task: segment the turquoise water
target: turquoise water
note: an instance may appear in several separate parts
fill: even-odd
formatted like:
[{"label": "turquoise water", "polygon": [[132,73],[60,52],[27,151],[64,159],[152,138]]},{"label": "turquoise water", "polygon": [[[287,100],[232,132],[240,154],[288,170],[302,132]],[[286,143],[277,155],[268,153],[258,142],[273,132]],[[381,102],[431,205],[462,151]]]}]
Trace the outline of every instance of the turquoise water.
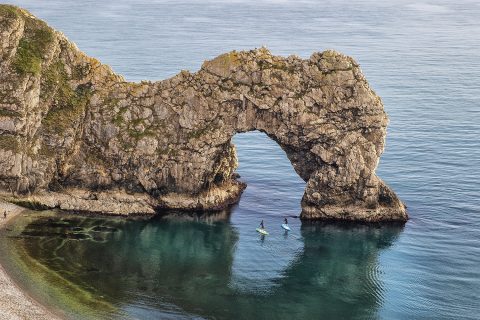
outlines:
[{"label": "turquoise water", "polygon": [[[285,237],[279,226],[284,215],[297,215],[304,184],[296,175],[282,151],[275,143],[259,132],[235,136],[240,162],[239,172],[249,185],[240,203],[229,212],[212,217],[168,218],[151,220],[70,219],[52,235],[51,228],[32,219],[30,228],[41,232],[7,240],[29,261],[39,261],[51,271],[64,270],[61,278],[48,278],[51,287],[37,293],[39,299],[71,310],[70,315],[95,311],[102,316],[145,318],[272,319],[358,318],[409,319],[478,319],[480,312],[480,62],[480,4],[476,1],[290,1],[286,0],[230,1],[93,1],[6,1],[24,6],[63,32],[84,51],[108,64],[131,81],[164,79],[182,69],[197,70],[203,61],[228,50],[268,46],[274,54],[308,56],[314,51],[334,48],[356,58],[373,88],[382,98],[391,120],[388,131],[387,146],[377,172],[407,203],[411,219],[404,227],[388,226],[309,224],[291,218],[292,232]],[[85,299],[79,304],[57,298],[55,287],[62,287],[67,280],[76,284]],[[272,234],[262,239],[253,231],[262,218]],[[86,239],[63,239],[76,225]],[[89,230],[96,223],[116,229]],[[96,299],[106,303],[99,308],[87,302]],[[100,242],[94,239],[95,232],[106,238]],[[19,277],[29,274],[27,269]]]},{"label": "turquoise water", "polygon": [[[33,259],[59,275],[61,279],[51,277],[38,295],[49,295],[55,305],[55,295],[65,294],[87,298],[77,302],[88,306],[85,310],[75,305],[76,301],[63,302],[56,305],[67,311],[67,316],[74,319],[123,318],[156,319],[195,318],[230,319],[275,319],[354,318],[369,319],[377,316],[385,295],[378,262],[382,252],[392,247],[402,230],[402,226],[386,225],[373,227],[362,225],[354,226],[318,223],[305,223],[300,227],[295,224],[291,233],[284,233],[278,225],[269,227],[271,235],[267,237],[257,235],[252,224],[232,221],[224,215],[186,219],[168,217],[145,220],[87,218],[67,215],[55,216],[45,214],[35,219],[22,218],[29,221],[22,232],[7,240],[9,247],[26,253],[26,263]],[[67,289],[59,293],[51,290],[51,286],[63,287],[67,281],[75,284],[78,290]],[[46,271],[32,270],[34,280]]]}]

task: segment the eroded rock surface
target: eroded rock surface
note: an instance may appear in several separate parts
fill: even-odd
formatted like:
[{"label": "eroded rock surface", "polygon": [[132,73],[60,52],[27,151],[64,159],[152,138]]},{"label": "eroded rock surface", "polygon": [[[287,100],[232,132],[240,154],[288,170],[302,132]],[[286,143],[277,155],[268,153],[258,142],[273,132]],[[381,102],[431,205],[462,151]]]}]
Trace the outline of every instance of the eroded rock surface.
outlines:
[{"label": "eroded rock surface", "polygon": [[159,208],[198,210],[220,209],[237,201],[245,186],[234,178],[237,165],[236,151],[231,139],[236,133],[257,130],[264,132],[281,146],[298,174],[307,184],[302,202],[302,218],[376,221],[408,219],[404,205],[374,172],[384,148],[387,120],[381,100],[369,86],[356,62],[351,58],[333,51],[315,53],[308,59],[274,56],[265,48],[224,54],[210,61],[206,61],[197,73],[184,72],[164,81],[135,83],[127,82],[108,67],[84,54],[61,34],[23,10],[2,4],[0,12],[0,189],[32,202],[50,206],[107,213],[152,213]]}]

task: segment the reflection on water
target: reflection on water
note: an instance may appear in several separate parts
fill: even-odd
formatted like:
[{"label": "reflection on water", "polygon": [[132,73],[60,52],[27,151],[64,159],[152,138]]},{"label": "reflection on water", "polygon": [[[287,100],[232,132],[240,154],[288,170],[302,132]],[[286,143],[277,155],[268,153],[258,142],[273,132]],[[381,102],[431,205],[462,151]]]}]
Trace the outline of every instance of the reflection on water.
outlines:
[{"label": "reflection on water", "polygon": [[[162,79],[177,74],[180,69],[198,70],[204,60],[234,49],[251,49],[264,44],[276,54],[287,55],[295,53],[306,59],[313,52],[332,48],[354,57],[360,64],[372,88],[381,96],[390,119],[386,148],[377,172],[407,204],[411,218],[395,245],[387,249],[363,253],[369,260],[350,266],[353,262],[344,259],[363,256],[359,253],[344,255],[346,249],[365,250],[374,243],[367,233],[357,236],[364,244],[356,243],[345,229],[337,230],[352,246],[334,250],[324,246],[316,261],[322,267],[308,268],[311,273],[323,271],[328,263],[332,272],[338,269],[338,280],[317,276],[308,280],[316,283],[331,281],[353,285],[353,280],[339,277],[356,274],[349,269],[373,275],[364,277],[365,296],[382,304],[378,312],[380,319],[478,319],[480,294],[480,169],[480,120],[478,76],[480,72],[480,2],[476,0],[437,0],[433,1],[395,0],[385,1],[369,0],[347,1],[242,0],[232,1],[208,0],[156,1],[134,0],[3,0],[25,7],[63,32],[83,50],[133,81]],[[290,294],[287,305],[278,306],[279,300],[273,299],[274,309],[257,296],[280,293],[287,280],[285,272],[300,261],[309,261],[305,255],[312,254],[299,220],[291,219],[292,232],[286,237],[277,229],[283,216],[297,215],[304,186],[277,144],[250,133],[235,136],[240,163],[239,172],[249,185],[231,216],[230,227],[239,236],[234,249],[229,290],[240,294],[231,302],[244,301],[250,293],[254,313],[275,309],[274,317],[281,316],[276,310],[297,304],[304,291]],[[271,234],[263,240],[253,231],[262,218]],[[145,312],[146,308],[131,301],[122,308],[131,314]],[[318,314],[339,305],[326,306],[321,302],[329,299],[327,292],[318,295]],[[183,312],[170,305],[161,318],[178,317]],[[340,294],[330,285],[334,298],[349,300],[348,294]],[[45,282],[60,283],[61,279],[51,276],[45,278]],[[166,298],[156,297],[164,307],[168,305]],[[323,226],[320,230],[319,238],[328,235]],[[364,308],[378,308],[370,301]],[[360,314],[368,315],[376,312],[361,310]],[[292,282],[300,286],[300,280],[290,277]],[[8,271],[15,271],[22,264],[16,264]],[[321,240],[339,246],[340,242]],[[178,305],[183,308],[187,302],[179,301]]]},{"label": "reflection on water", "polygon": [[[402,230],[402,226],[388,225],[381,226],[302,222],[292,217],[300,211],[299,206],[305,183],[297,176],[281,148],[263,134],[254,132],[235,136],[240,162],[239,174],[249,183],[240,203],[229,210],[213,214],[203,215],[171,213],[162,217],[129,219],[108,217],[85,217],[63,213],[45,212],[19,217],[5,239],[0,239],[0,250],[2,261],[19,283],[41,301],[65,312],[66,317],[74,319],[149,318],[171,319],[192,318],[225,319],[269,319],[368,318],[377,317],[381,310],[385,294],[380,257],[383,250],[391,246]],[[254,231],[262,218],[270,235],[263,237]],[[284,217],[288,217],[292,232],[286,233],[280,226]]]},{"label": "reflection on water", "polygon": [[[82,316],[111,318],[120,316],[146,318],[152,317],[173,318],[198,316],[219,319],[284,319],[301,318],[305,319],[324,318],[370,318],[375,316],[382,301],[382,283],[379,277],[378,257],[382,250],[392,245],[403,227],[392,225],[375,226],[365,225],[348,226],[340,224],[304,223],[297,234],[285,235],[280,229],[278,238],[287,243],[297,237],[303,244],[303,250],[287,255],[288,265],[271,282],[270,288],[260,287],[243,281],[241,269],[232,272],[239,236],[238,232],[229,222],[228,212],[215,218],[194,217],[178,219],[174,216],[150,219],[130,219],[83,217],[45,212],[39,215],[21,217],[6,240],[10,248],[14,248],[30,271],[31,281],[44,277],[43,273],[55,273],[56,277],[46,276],[57,290],[68,282],[67,292],[56,293],[48,287],[42,289],[50,295],[72,293],[71,288],[75,288],[74,299],[81,296],[82,302],[69,301],[60,307],[78,316],[77,304],[91,305]],[[266,278],[270,278],[269,269],[276,276],[278,265],[271,259],[251,256],[250,272],[260,271]],[[255,245],[260,248],[268,244],[268,237],[263,243],[257,235],[253,235]],[[37,262],[48,268],[32,268]]]}]

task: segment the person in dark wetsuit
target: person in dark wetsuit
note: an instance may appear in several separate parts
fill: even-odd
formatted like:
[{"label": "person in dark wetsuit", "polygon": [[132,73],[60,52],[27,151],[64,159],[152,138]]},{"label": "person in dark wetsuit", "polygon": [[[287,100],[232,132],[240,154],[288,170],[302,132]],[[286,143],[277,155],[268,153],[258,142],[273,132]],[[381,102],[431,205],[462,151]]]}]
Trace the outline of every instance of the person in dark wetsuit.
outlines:
[{"label": "person in dark wetsuit", "polygon": [[264,221],[262,220],[260,224],[260,228],[262,229],[266,229],[264,227]]},{"label": "person in dark wetsuit", "polygon": [[284,218],[284,224],[287,225],[288,225],[288,221],[287,218]]},{"label": "person in dark wetsuit", "polygon": [[7,217],[7,212],[5,209],[4,214],[4,219],[8,218]]}]

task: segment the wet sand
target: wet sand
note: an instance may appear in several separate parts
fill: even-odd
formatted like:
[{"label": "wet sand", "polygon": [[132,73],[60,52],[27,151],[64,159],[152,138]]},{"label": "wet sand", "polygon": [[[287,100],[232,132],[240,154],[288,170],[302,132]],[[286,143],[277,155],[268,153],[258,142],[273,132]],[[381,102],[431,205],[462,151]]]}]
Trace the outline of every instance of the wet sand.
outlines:
[{"label": "wet sand", "polygon": [[[0,263],[0,320],[32,319],[39,320],[61,319],[54,315],[46,308],[35,301],[19,288],[7,274]],[[0,200],[0,232],[5,232],[5,227],[8,222],[23,211],[24,209],[15,205],[4,202]],[[8,214],[5,220],[3,215],[6,208]]]}]

